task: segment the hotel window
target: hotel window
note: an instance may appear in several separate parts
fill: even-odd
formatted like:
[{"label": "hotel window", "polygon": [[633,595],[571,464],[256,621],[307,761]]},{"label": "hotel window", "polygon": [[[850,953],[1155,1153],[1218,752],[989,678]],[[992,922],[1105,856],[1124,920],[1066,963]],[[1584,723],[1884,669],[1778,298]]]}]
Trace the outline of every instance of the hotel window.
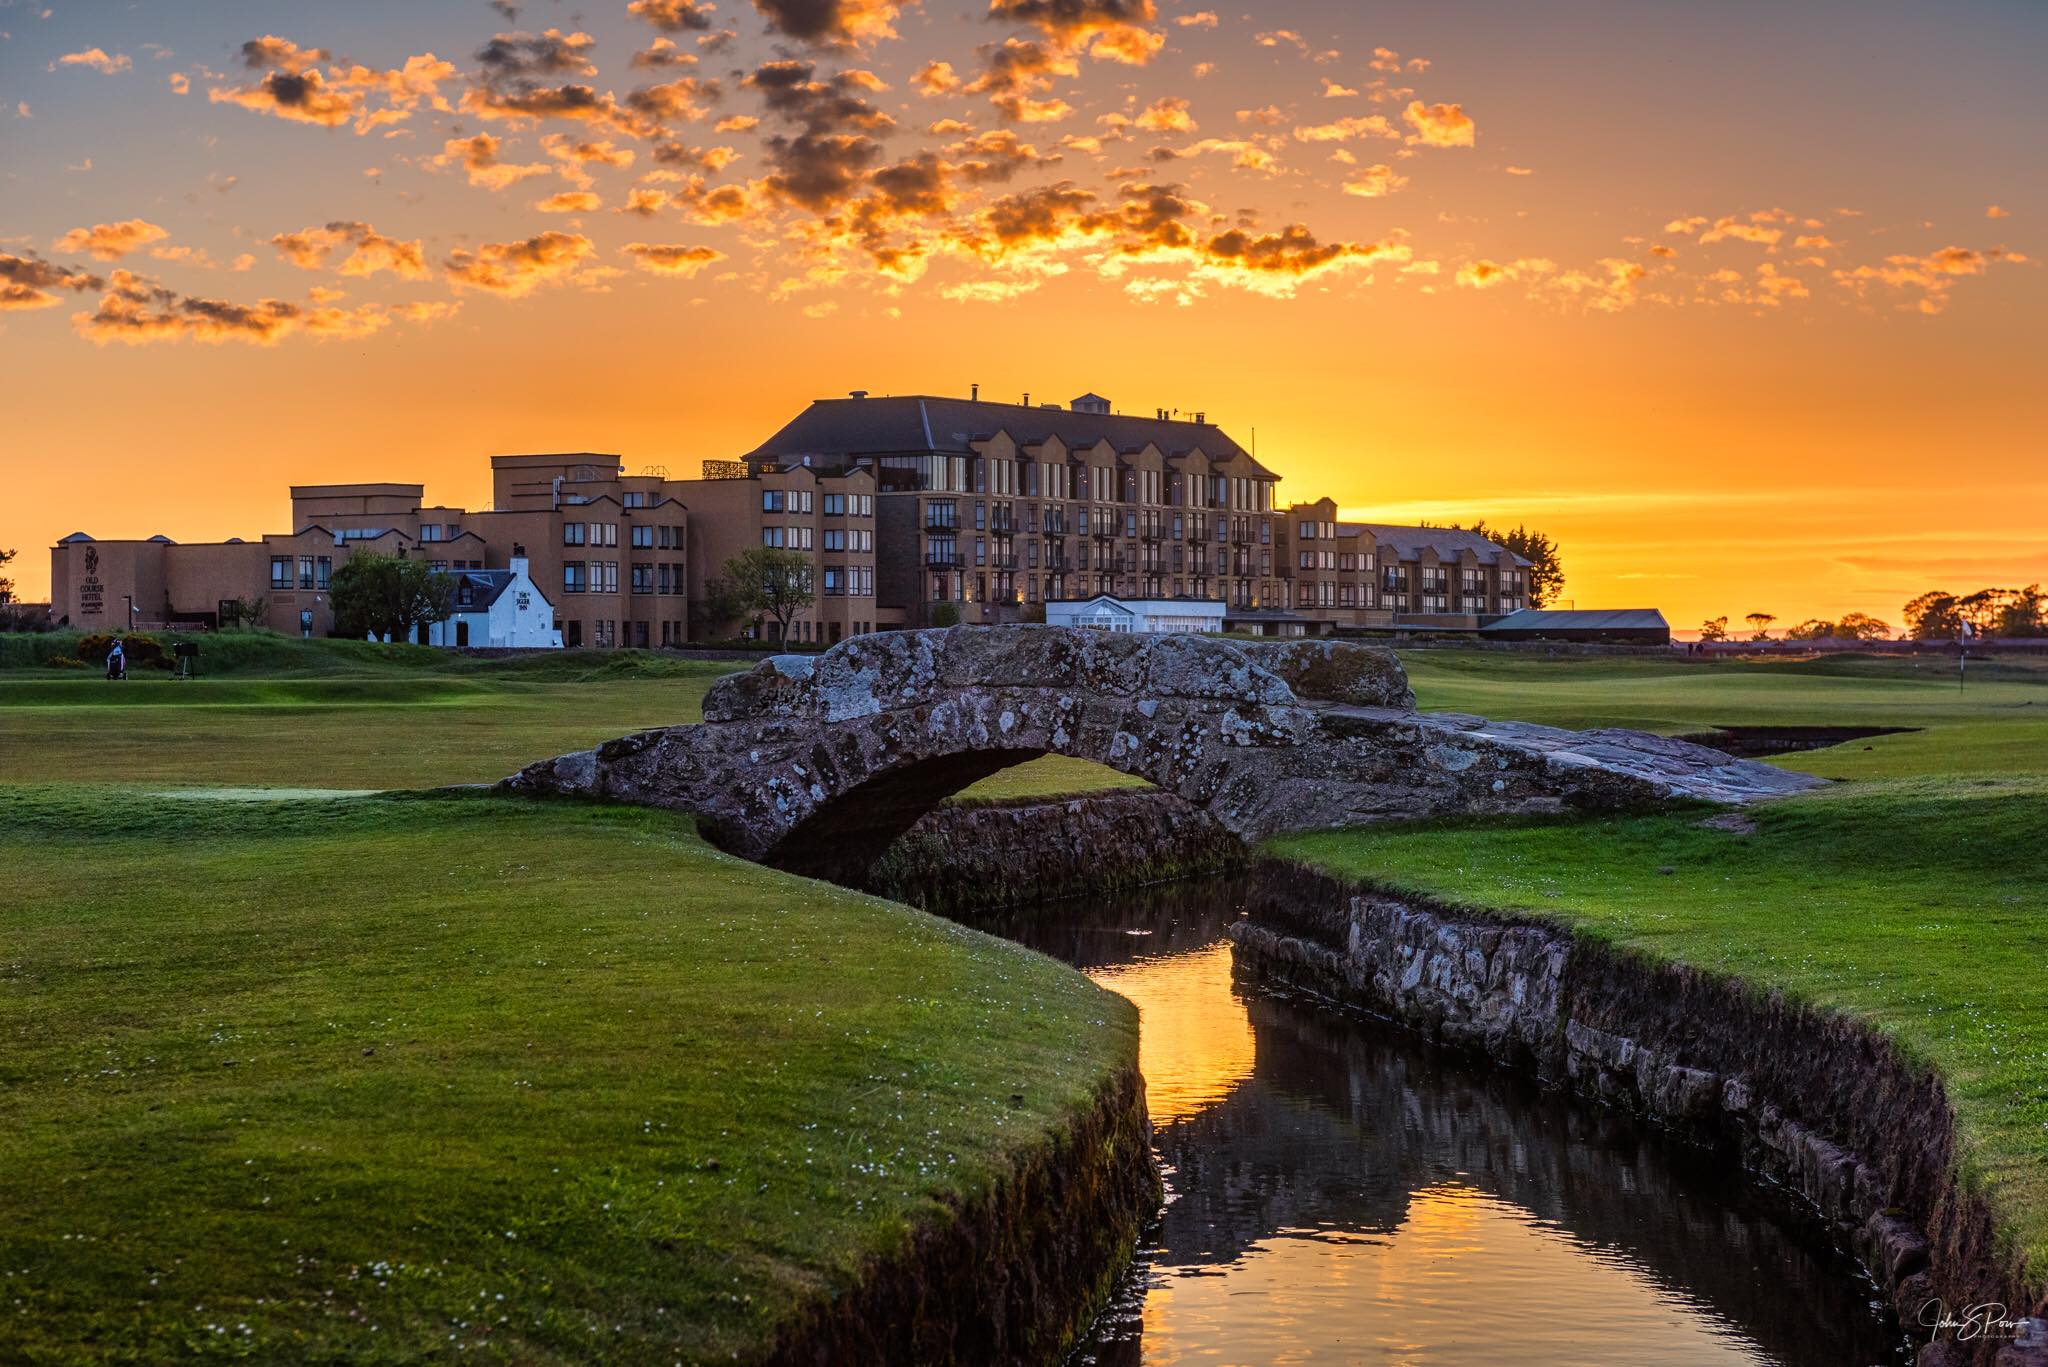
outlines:
[{"label": "hotel window", "polygon": [[811,513],[813,509],[813,501],[812,492],[808,490],[791,491],[790,498],[790,511],[805,514]]},{"label": "hotel window", "polygon": [[632,548],[654,548],[654,535],[655,529],[652,525],[636,524],[629,529],[629,540]]},{"label": "hotel window", "polygon": [[622,505],[627,508],[643,508],[648,506],[648,495],[644,492],[627,492],[623,494]]},{"label": "hotel window", "polygon": [[299,557],[299,588],[309,590],[314,588],[314,557],[306,555]]},{"label": "hotel window", "polygon": [[270,563],[270,585],[272,589],[290,589],[292,585],[292,558],[287,556],[272,556]]},{"label": "hotel window", "polygon": [[590,545],[617,546],[617,523],[590,523],[588,531]]},{"label": "hotel window", "polygon": [[568,593],[582,593],[586,591],[586,564],[582,561],[564,561],[563,566],[563,592]]},{"label": "hotel window", "polygon": [[635,562],[630,566],[631,590],[635,594],[649,594],[654,591],[655,583],[654,565]]},{"label": "hotel window", "polygon": [[442,527],[437,524],[422,524],[420,528],[420,541],[425,542],[437,542],[444,539]]},{"label": "hotel window", "polygon": [[845,510],[846,495],[837,493],[825,493],[823,497],[823,504],[822,511],[825,516],[844,516]]},{"label": "hotel window", "polygon": [[780,513],[785,511],[785,492],[781,490],[765,489],[762,492],[762,511],[772,513]]},{"label": "hotel window", "polygon": [[826,596],[843,596],[843,571],[833,567],[827,567],[823,572],[822,578],[823,592]]},{"label": "hotel window", "polygon": [[664,525],[658,528],[658,547],[665,549],[672,549],[681,548],[681,527]]},{"label": "hotel window", "polygon": [[613,561],[590,562],[590,591],[600,593],[617,593],[619,584],[618,562]]},{"label": "hotel window", "polygon": [[855,498],[856,507],[854,515],[862,517],[872,517],[874,512],[874,501],[872,495],[860,495]]},{"label": "hotel window", "polygon": [[764,526],[761,530],[762,545],[766,547],[781,548],[785,546],[785,529],[780,526]]},{"label": "hotel window", "polygon": [[846,532],[842,529],[826,529],[823,533],[823,539],[822,548],[826,551],[843,551],[847,550],[846,539]]},{"label": "hotel window", "polygon": [[790,528],[790,546],[794,549],[809,550],[813,548],[813,529],[807,526]]},{"label": "hotel window", "polygon": [[315,565],[315,588],[325,590],[329,588],[331,580],[332,560],[330,556],[321,556],[316,558]]},{"label": "hotel window", "polygon": [[580,546],[586,544],[586,531],[585,524],[578,522],[568,522],[563,524],[562,544],[566,546]]}]

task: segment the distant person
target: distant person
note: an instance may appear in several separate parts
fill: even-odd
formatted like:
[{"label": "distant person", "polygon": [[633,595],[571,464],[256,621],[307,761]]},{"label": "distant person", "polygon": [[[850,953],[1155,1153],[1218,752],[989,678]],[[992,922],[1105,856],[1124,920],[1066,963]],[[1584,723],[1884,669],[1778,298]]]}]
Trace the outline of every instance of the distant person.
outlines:
[{"label": "distant person", "polygon": [[107,658],[107,679],[112,680],[125,680],[125,653],[121,641],[116,639],[111,646]]}]

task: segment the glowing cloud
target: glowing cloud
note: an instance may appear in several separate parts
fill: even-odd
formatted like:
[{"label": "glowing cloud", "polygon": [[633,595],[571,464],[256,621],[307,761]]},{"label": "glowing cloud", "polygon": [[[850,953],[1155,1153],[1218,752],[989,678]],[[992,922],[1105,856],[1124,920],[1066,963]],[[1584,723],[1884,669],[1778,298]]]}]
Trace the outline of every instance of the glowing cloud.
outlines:
[{"label": "glowing cloud", "polygon": [[88,228],[72,228],[55,243],[55,250],[71,253],[85,253],[104,261],[112,261],[151,243],[163,240],[169,236],[168,231],[156,224],[138,218],[112,223],[96,224]]}]

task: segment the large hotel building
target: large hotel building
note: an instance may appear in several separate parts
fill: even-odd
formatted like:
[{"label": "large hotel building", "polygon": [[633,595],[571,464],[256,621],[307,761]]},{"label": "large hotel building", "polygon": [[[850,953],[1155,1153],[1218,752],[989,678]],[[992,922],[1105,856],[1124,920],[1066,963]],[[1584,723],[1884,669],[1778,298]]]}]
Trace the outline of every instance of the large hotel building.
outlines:
[{"label": "large hotel building", "polygon": [[52,616],[74,628],[118,630],[146,623],[219,623],[259,605],[263,626],[321,636],[333,627],[327,592],[334,569],[358,551],[414,556],[446,570],[504,568],[517,556],[550,601],[565,646],[662,646],[731,635],[738,624],[713,620],[710,588],[731,556],[754,544],[796,550],[811,559],[814,600],[789,626],[792,641],[824,644],[861,632],[945,622],[1041,621],[1044,603],[1106,594],[1147,599],[1184,597],[1223,602],[1226,625],[1266,634],[1318,633],[1340,627],[1468,626],[1527,606],[1526,561],[1470,532],[1340,521],[1331,499],[1280,506],[1275,475],[1202,413],[1189,420],[1121,414],[1093,393],[1058,407],[928,396],[871,397],[858,390],[849,398],[817,401],[739,460],[707,460],[699,480],[629,472],[619,456],[583,453],[492,457],[493,499],[486,510],[428,504],[418,483],[292,486],[290,531],[212,544],[101,540],[76,532],[52,548]]}]

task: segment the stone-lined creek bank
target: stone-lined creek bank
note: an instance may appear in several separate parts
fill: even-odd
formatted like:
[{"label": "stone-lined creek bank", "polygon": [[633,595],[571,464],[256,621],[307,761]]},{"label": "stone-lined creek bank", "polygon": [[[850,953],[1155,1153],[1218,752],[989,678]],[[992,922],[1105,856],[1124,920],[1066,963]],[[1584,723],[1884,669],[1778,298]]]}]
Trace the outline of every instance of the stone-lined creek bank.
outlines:
[{"label": "stone-lined creek bank", "polygon": [[[1168,1361],[1160,1346],[1319,1355],[1311,1318],[1371,1338],[1397,1308],[1372,1299],[1344,1313],[1304,1292],[1247,1284],[1201,1328],[1180,1319],[1190,1278],[1265,1279],[1271,1256],[1291,1260],[1290,1279],[1315,1278],[1317,1250],[1352,1236],[1400,1242],[1413,1231],[1396,1201],[1362,1237],[1342,1211],[1386,1179],[1346,1144],[1384,1144],[1383,1125],[1412,1129],[1418,1105],[1442,1124],[1421,1148],[1453,1184],[1470,1180],[1477,1153],[1516,1172],[1489,1195],[1591,1247],[1630,1247],[1660,1296],[1699,1300],[1712,1333],[1748,1343],[1748,1362],[2048,1365],[2041,1289],[2023,1286],[2000,1258],[1987,1209],[1955,1179],[1954,1120],[1939,1082],[1858,1022],[1793,1006],[1722,978],[1618,955],[1554,925],[1402,900],[1248,853],[1174,799],[1133,791],[1055,803],[946,807],[932,814],[875,866],[878,886],[1056,954],[1138,1001],[1156,1147],[1169,1178],[1166,1220],[1083,1356],[1104,1363]],[[1244,1137],[1227,1120],[1265,1077],[1287,1078],[1294,1103],[1342,1091],[1353,1114],[1339,1128],[1269,1176],[1230,1146]],[[1915,1322],[1934,1299],[1957,1309],[1996,1302],[2027,1324],[2012,1335],[1959,1342],[1953,1330],[1930,1338]],[[1544,1334],[1524,1323],[1493,1347],[1526,1362],[1588,1362],[1583,1333],[1549,1357]],[[1459,1272],[1503,1306],[1518,1305],[1510,1258]],[[1460,1363],[1466,1333],[1447,1324],[1422,1360]],[[1415,1094],[1415,1077],[1457,1078],[1458,1102]],[[1568,1149],[1540,1173],[1517,1165],[1561,1133]],[[1052,893],[1069,898],[1005,911],[972,911]],[[1383,1088],[1388,1109],[1358,1108],[1356,1098]],[[1663,1195],[1631,1162],[1659,1163]],[[1605,1210],[1599,1218],[1560,1214],[1559,1202]],[[1593,1181],[1619,1144],[1631,1157]],[[1174,886],[1139,887],[1143,880],[1191,874]],[[1377,1070],[1398,1057],[1399,1085]]]},{"label": "stone-lined creek bank", "polygon": [[[1251,883],[1247,918],[1229,928],[1240,971],[1252,978],[1385,1018],[1444,1048],[1477,1056],[1623,1112],[1640,1115],[1681,1137],[1738,1158],[1745,1170],[1807,1202],[1839,1246],[1855,1254],[1915,1343],[1920,1367],[1968,1363],[2020,1367],[2048,1365],[2048,1294],[2022,1280],[1998,1245],[1989,1209],[1958,1177],[1954,1116],[1939,1078],[1859,1021],[1794,1004],[1718,975],[1620,953],[1556,925],[1389,895],[1292,864],[1262,860]],[[1965,1317],[1971,1307],[2004,1307],[1990,1318],[2012,1320],[1980,1336],[1922,1328],[1936,1302]]]}]

